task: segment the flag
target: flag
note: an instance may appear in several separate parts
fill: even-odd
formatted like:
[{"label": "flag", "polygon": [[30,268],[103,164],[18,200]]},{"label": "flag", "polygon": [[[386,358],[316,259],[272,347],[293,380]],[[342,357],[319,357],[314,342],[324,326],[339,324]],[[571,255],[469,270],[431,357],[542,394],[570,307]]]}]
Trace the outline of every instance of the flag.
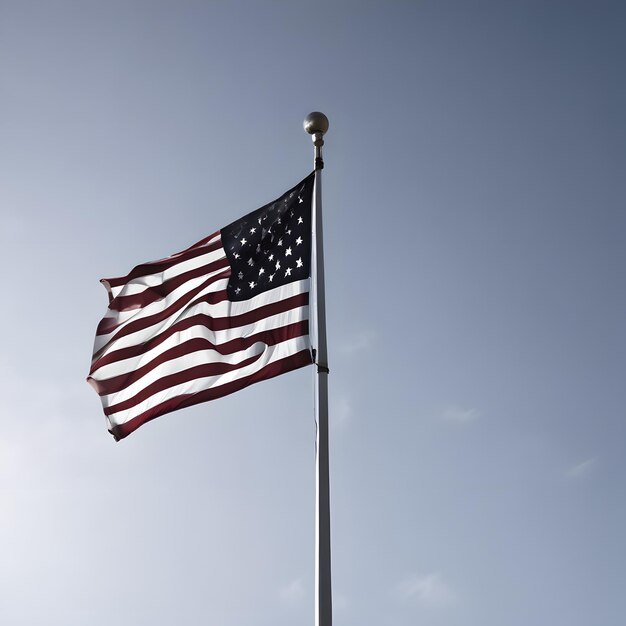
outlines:
[{"label": "flag", "polygon": [[91,368],[87,379],[100,396],[110,431],[117,440],[124,438],[143,424],[165,413],[230,394],[252,384],[312,363],[309,333],[309,298],[311,255],[311,214],[314,173],[276,200],[234,222],[182,251],[160,260],[139,265],[124,277],[101,280],[109,294],[108,310],[97,328]]}]

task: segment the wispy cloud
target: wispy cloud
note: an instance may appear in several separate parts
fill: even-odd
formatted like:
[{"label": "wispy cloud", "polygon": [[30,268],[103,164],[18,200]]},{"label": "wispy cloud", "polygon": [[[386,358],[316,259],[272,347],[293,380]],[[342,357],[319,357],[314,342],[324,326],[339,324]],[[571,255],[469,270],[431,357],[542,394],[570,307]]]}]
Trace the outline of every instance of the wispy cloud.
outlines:
[{"label": "wispy cloud", "polygon": [[346,355],[351,355],[371,348],[375,342],[377,335],[373,330],[362,330],[349,337],[343,339],[339,344],[338,348],[340,352]]},{"label": "wispy cloud", "polygon": [[593,467],[595,463],[595,458],[589,458],[570,467],[566,471],[566,476],[570,478],[578,478],[589,473]]},{"label": "wispy cloud", "polygon": [[301,578],[297,578],[280,588],[279,593],[279,598],[283,604],[291,606],[296,605],[301,603],[306,596],[303,583]]},{"label": "wispy cloud", "polygon": [[333,398],[332,407],[330,413],[330,426],[335,431],[340,431],[346,429],[349,425],[352,419],[353,411],[353,404],[350,396],[346,394]]},{"label": "wispy cloud", "polygon": [[441,413],[441,418],[445,421],[460,424],[467,424],[481,417],[481,412],[474,408],[467,408],[456,406],[448,406],[443,409]]},{"label": "wispy cloud", "polygon": [[347,599],[344,595],[337,593],[333,593],[332,604],[334,610],[343,611],[349,607],[349,603]]},{"label": "wispy cloud", "polygon": [[394,594],[399,600],[415,602],[421,606],[426,607],[440,607],[449,605],[455,602],[455,595],[451,589],[445,582],[439,573],[434,572],[424,575],[411,575],[399,583],[394,590]]}]

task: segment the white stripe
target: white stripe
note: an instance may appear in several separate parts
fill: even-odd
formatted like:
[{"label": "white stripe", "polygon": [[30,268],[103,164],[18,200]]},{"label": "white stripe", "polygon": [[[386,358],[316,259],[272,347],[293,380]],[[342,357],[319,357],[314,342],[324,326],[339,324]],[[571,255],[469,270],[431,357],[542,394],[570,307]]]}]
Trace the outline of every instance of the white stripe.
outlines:
[{"label": "white stripe", "polygon": [[[105,278],[102,282],[114,299],[124,291],[123,295],[131,295],[139,292],[144,289],[139,288],[138,292],[134,290],[134,285],[141,287],[139,280],[146,277],[139,277],[119,286],[111,287]],[[197,259],[193,259],[189,261],[183,261],[167,269],[160,273],[149,274],[150,277],[154,276],[167,275],[161,282],[190,269],[194,267],[200,267],[203,263],[192,266],[186,266]],[[147,266],[169,261],[191,250],[186,250],[158,260],[142,264]],[[221,248],[196,258],[199,259],[205,259],[211,255],[215,254],[219,255],[212,260],[225,256],[225,251]],[[197,249],[211,246],[220,239],[221,233],[219,232],[206,243],[193,249]],[[187,268],[180,271],[177,269],[184,266]],[[131,289],[127,291],[129,285]],[[173,274],[171,270],[176,271]],[[205,260],[205,263],[210,262]]]},{"label": "white stripe", "polygon": [[[262,306],[278,302],[283,300],[309,291],[309,279],[305,279],[274,288],[246,301],[236,302],[225,301],[215,304],[204,302],[196,303],[191,302],[177,315],[173,315],[164,320],[146,328],[124,336],[110,339],[112,334],[97,336],[94,346],[94,353],[107,343],[106,338],[109,338],[110,343],[103,354],[116,350],[147,342],[168,328],[174,323],[199,314],[204,314],[214,318],[222,317],[228,318],[250,312]],[[203,291],[195,298],[199,299],[208,293],[215,292],[226,288],[228,279],[223,279],[209,286],[206,291]],[[228,334],[230,338],[250,335],[250,330],[240,331],[231,328]],[[223,338],[213,343],[222,343],[230,339]],[[248,329],[252,326],[256,326],[256,324],[246,325],[241,329]],[[101,336],[104,340],[98,341]]]},{"label": "white stripe", "polygon": [[235,328],[216,331],[214,335],[216,344],[219,345],[240,337],[246,337],[261,332],[299,322],[309,318],[309,307],[306,305],[301,307],[297,307],[275,315],[267,317],[247,325]]},{"label": "white stripe", "polygon": [[[170,291],[165,298],[160,298],[142,307],[121,311],[109,309],[104,319],[114,319],[117,324],[127,321],[134,316],[140,311],[147,311],[149,307],[156,307],[150,309],[150,315],[154,312],[158,312],[158,305],[163,303],[168,298],[172,301],[171,297],[180,296],[187,290],[186,286],[195,281],[194,285],[200,284],[204,280],[225,270],[225,267],[211,272],[207,272],[201,276],[189,280],[182,284],[175,290]],[[119,294],[122,297],[139,294],[143,292],[147,289],[161,286],[168,278],[164,280],[161,273],[140,277],[127,284]],[[200,263],[196,267],[201,267],[208,263]],[[226,257],[222,254],[222,259]]]},{"label": "white stripe", "polygon": [[161,364],[130,385],[125,388],[107,395],[101,396],[103,406],[108,407],[132,398],[151,384],[164,377],[187,370],[195,366],[220,363],[236,365],[251,357],[259,355],[269,346],[260,341],[245,349],[229,355],[222,355],[212,349],[202,350],[186,354]]},{"label": "white stripe", "polygon": [[[116,325],[112,331],[106,334],[97,335],[94,344],[94,352],[98,351],[110,341],[114,341],[117,334],[130,323],[161,313],[166,309],[211,278],[226,271],[226,267],[196,278],[190,279],[178,288],[168,293],[166,297],[151,303],[141,308],[122,312],[112,311],[104,318],[114,320]],[[200,298],[212,292],[219,291],[216,287],[217,282],[223,283],[222,279],[206,286],[197,293],[193,298]],[[178,315],[175,313],[165,320],[165,322],[175,320]]]},{"label": "white stripe", "polygon": [[110,424],[111,428],[125,423],[148,410],[168,400],[181,395],[191,394],[217,387],[253,374],[269,364],[288,357],[308,348],[308,337],[299,337],[273,346],[269,346],[257,361],[249,365],[221,375],[197,379],[171,387],[155,394],[132,408],[107,416]]},{"label": "white stripe", "polygon": [[95,380],[100,381],[134,371],[149,363],[155,358],[173,347],[192,339],[203,338],[215,345],[221,345],[231,340],[249,336],[257,333],[275,329],[309,319],[308,304],[285,312],[266,317],[259,321],[239,328],[213,331],[203,325],[196,325],[174,334],[161,343],[150,350],[134,357],[104,365],[95,370],[91,376]]},{"label": "white stripe", "polygon": [[270,289],[262,293],[247,300],[234,302],[226,301],[219,303],[211,314],[213,317],[231,317],[241,315],[266,305],[281,301],[293,296],[308,292],[309,290],[309,278]]},{"label": "white stripe", "polygon": [[149,287],[157,287],[169,280],[184,273],[201,267],[220,260],[226,258],[224,250],[220,248],[218,249],[188,260],[182,261],[157,273],[137,277],[123,285],[118,295],[123,297],[140,293]]}]

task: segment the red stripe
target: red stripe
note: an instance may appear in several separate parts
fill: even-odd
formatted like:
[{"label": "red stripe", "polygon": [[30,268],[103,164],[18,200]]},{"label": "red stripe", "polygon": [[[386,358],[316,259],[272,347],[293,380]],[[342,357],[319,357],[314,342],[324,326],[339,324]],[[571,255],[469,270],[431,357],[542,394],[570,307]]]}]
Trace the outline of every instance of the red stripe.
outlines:
[{"label": "red stripe", "polygon": [[221,231],[217,231],[202,239],[194,244],[183,250],[170,256],[176,256],[181,255],[189,251],[198,247],[205,246],[207,242],[208,242],[215,237],[219,235],[221,236]]},{"label": "red stripe", "polygon": [[[138,356],[147,352],[151,349],[159,345],[172,335],[197,325],[204,325],[204,319],[211,319],[206,314],[197,314],[179,321],[147,341],[142,343],[112,351],[93,361],[89,374],[93,374],[98,369],[103,366],[115,362]],[[227,298],[227,290],[222,290],[213,294],[221,301]],[[100,354],[106,347],[106,346],[99,351]]]},{"label": "red stripe", "polygon": [[[241,315],[216,318],[203,314],[205,320],[203,325],[213,331],[225,330],[247,325],[286,311],[307,305],[309,300],[309,293],[305,292],[267,305],[262,306]],[[119,331],[111,340],[112,341],[124,336],[144,329],[169,317],[172,313],[166,309],[165,311],[130,323]],[[194,305],[207,301],[211,294],[208,296],[197,300]],[[106,346],[97,353],[102,353]]]},{"label": "red stripe", "polygon": [[163,363],[179,357],[199,351],[212,349],[222,355],[232,354],[244,350],[257,343],[262,343],[269,347],[284,341],[308,334],[308,321],[301,322],[262,332],[248,337],[236,339],[221,345],[216,345],[204,338],[195,338],[177,345],[161,354],[145,365],[127,373],[122,374],[103,380],[95,380],[89,376],[88,380],[101,396],[121,391],[129,386]]},{"label": "red stripe", "polygon": [[[112,351],[98,358],[96,357],[102,353],[106,346],[99,351],[94,357],[89,374],[93,374],[99,368],[109,364],[138,356],[145,353],[164,342],[168,338],[177,333],[197,325],[213,329],[211,325],[215,319],[205,314],[197,314],[176,322],[170,327],[155,336],[146,342]],[[243,339],[235,339],[220,345],[225,352],[221,351],[220,347],[217,348],[221,354],[229,354],[244,348],[245,344]],[[226,294],[226,289],[222,292],[216,292],[212,295],[220,297],[220,301],[226,298],[221,298],[221,294]],[[304,305],[308,304],[308,292],[303,301]]]},{"label": "red stripe", "polygon": [[238,369],[251,365],[260,359],[264,355],[262,353],[249,357],[238,363],[226,363],[222,362],[197,365],[189,368],[169,375],[163,376],[149,385],[127,400],[103,408],[105,415],[111,415],[118,412],[130,409],[154,395],[178,385],[193,381],[200,378],[215,376],[219,376]]},{"label": "red stripe", "polygon": [[[108,284],[111,287],[119,287],[136,278],[158,273],[177,264],[197,257],[222,248],[221,242],[221,238],[208,246],[196,247],[201,246],[201,242],[181,252],[161,260],[141,264],[132,269],[130,273],[123,277],[101,279],[101,282]],[[215,234],[205,238],[209,241]]]},{"label": "red stripe", "polygon": [[193,300],[200,292],[213,283],[230,276],[230,267],[226,261],[225,265],[227,266],[224,271],[209,278],[194,289],[183,295],[164,310],[129,323],[123,326],[124,322],[117,324],[115,317],[107,317],[103,318],[97,328],[96,335],[104,335],[113,332],[116,328],[120,328],[119,332],[110,339],[113,340],[139,330],[142,330],[166,319]]},{"label": "red stripe", "polygon": [[156,286],[146,287],[146,289],[140,293],[124,296],[118,296],[111,301],[108,308],[119,312],[138,309],[142,308],[160,299],[164,298],[187,281],[206,275],[219,268],[224,266],[223,260],[219,260],[208,264],[188,271],[171,278]]},{"label": "red stripe", "polygon": [[163,414],[210,400],[225,396],[242,389],[259,381],[268,379],[312,363],[311,355],[309,350],[304,350],[294,355],[267,365],[262,369],[247,377],[210,389],[193,394],[185,394],[172,398],[141,414],[121,425],[114,426],[110,431],[116,440],[123,439],[145,423]]}]

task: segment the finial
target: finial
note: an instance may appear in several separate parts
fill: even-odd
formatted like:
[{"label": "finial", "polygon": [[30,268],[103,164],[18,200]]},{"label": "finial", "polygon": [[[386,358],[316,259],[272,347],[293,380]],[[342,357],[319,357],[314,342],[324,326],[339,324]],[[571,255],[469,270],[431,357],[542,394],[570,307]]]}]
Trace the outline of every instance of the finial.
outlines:
[{"label": "finial", "polygon": [[318,112],[312,112],[306,116],[303,125],[305,131],[312,136],[313,143],[315,147],[315,169],[323,169],[323,162],[321,152],[321,148],[324,144],[323,136],[327,131],[329,127],[329,121],[325,114]]},{"label": "finial", "polygon": [[306,116],[303,126],[305,131],[309,134],[314,135],[318,134],[323,135],[328,131],[329,125],[329,121],[325,114],[318,112],[313,112]]}]

